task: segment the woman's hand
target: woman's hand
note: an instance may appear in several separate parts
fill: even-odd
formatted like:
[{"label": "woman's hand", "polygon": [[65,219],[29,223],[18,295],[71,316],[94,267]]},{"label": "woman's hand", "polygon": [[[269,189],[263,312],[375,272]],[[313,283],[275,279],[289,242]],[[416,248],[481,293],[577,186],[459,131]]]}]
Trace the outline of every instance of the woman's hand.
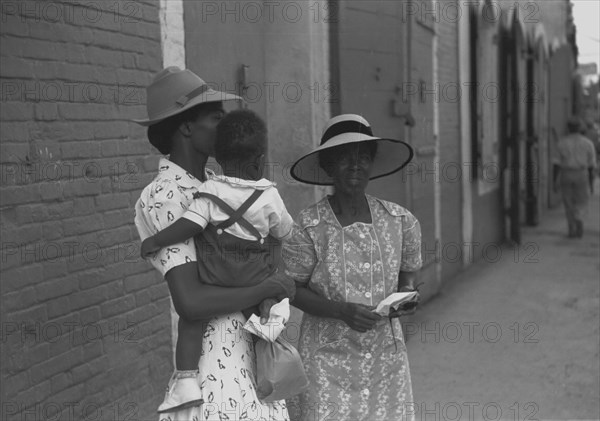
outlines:
[{"label": "woman's hand", "polygon": [[[391,318],[395,318],[403,316],[408,315],[414,314],[420,301],[420,296],[417,291],[416,297],[411,301],[402,305],[396,310],[390,312],[389,317]],[[414,288],[406,287],[402,287],[399,292],[410,292],[415,290]]]},{"label": "woman's hand", "polygon": [[273,298],[267,298],[261,302],[259,306],[260,322],[262,324],[266,324],[269,318],[269,315],[271,307],[279,302],[279,301]]},{"label": "woman's hand", "polygon": [[293,302],[296,290],[296,286],[294,280],[280,271],[275,273],[265,280],[260,284],[266,289],[266,297],[275,298],[279,301],[284,298],[288,298]]},{"label": "woman's hand", "polygon": [[160,250],[162,248],[156,244],[154,236],[152,236],[147,238],[142,242],[141,249],[141,257],[145,259],[150,257]]},{"label": "woman's hand", "polygon": [[397,310],[390,312],[389,317],[390,318],[397,318],[403,316],[414,314],[416,311],[418,303],[416,302],[409,302],[411,303],[406,303],[404,306],[400,306]]},{"label": "woman's hand", "polygon": [[372,329],[375,325],[382,317],[376,313],[372,312],[372,308],[365,305],[352,303],[341,303],[341,319],[352,329],[362,333]]}]

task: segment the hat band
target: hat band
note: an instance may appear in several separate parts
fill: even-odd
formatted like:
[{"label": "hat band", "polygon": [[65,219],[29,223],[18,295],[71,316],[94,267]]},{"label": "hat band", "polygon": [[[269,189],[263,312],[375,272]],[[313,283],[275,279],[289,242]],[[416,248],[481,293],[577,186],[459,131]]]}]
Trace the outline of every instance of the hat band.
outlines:
[{"label": "hat band", "polygon": [[184,106],[192,99],[206,92],[209,88],[208,84],[204,84],[196,88],[186,95],[184,95],[177,99],[175,102],[179,107],[183,107]]},{"label": "hat band", "polygon": [[321,139],[321,146],[330,139],[341,134],[348,133],[357,133],[364,134],[369,136],[373,136],[372,131],[370,127],[361,123],[357,121],[343,121],[333,125],[326,130]]},{"label": "hat band", "polygon": [[176,100],[174,104],[164,109],[157,113],[152,113],[148,111],[151,120],[153,119],[157,119],[163,116],[168,115],[174,112],[177,112],[190,102],[193,99],[201,95],[210,89],[207,83],[196,88],[187,94],[180,97]]}]

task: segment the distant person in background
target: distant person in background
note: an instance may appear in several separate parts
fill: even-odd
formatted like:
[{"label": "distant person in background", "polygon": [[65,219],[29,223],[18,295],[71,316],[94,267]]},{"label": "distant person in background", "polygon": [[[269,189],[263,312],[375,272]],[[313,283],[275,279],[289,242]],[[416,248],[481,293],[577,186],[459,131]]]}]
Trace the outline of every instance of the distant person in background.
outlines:
[{"label": "distant person in background", "polygon": [[[582,131],[582,134],[591,140],[595,147],[596,152],[597,162],[600,162],[600,126],[596,123],[591,120],[588,120],[586,125],[588,126]],[[596,173],[598,176],[598,168]]]},{"label": "distant person in background", "polygon": [[583,223],[582,218],[586,210],[590,195],[593,191],[593,184],[597,165],[595,147],[591,140],[581,134],[581,123],[579,119],[574,117],[567,122],[569,134],[559,140],[557,147],[557,155],[555,160],[554,183],[554,188],[558,189],[559,181],[568,223],[568,238],[581,238],[583,234]]}]

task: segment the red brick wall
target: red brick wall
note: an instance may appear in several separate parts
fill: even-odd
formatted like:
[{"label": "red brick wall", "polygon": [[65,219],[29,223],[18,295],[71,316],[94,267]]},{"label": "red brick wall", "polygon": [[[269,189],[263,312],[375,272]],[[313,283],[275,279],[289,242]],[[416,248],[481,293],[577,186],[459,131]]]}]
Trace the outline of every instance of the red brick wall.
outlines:
[{"label": "red brick wall", "polygon": [[1,315],[2,419],[152,419],[171,371],[169,303],[168,291],[159,274],[139,258],[138,234],[133,225],[133,206],[141,189],[155,174],[157,158],[145,137],[145,131],[128,120],[145,115],[144,87],[162,64],[157,0],[139,2],[1,1],[1,137],[0,148],[1,270]]}]

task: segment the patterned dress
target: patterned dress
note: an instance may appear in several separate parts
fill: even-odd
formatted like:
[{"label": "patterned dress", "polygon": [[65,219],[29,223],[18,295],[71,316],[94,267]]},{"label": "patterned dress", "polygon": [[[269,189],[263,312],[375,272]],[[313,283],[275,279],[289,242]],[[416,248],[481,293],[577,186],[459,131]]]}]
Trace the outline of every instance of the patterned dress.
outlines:
[{"label": "patterned dress", "polygon": [[213,319],[208,324],[203,343],[203,349],[199,365],[199,375],[198,379],[203,397],[205,402],[202,406],[160,415],[159,421],[221,421],[225,420],[272,421],[289,420],[286,403],[282,401],[271,403],[261,403],[256,395],[256,358],[251,334],[242,329],[246,319],[240,312],[227,316]]},{"label": "patterned dress", "polygon": [[[292,420],[320,420],[369,421],[412,420],[412,389],[407,354],[399,320],[384,318],[370,331],[363,333],[350,329],[343,321],[318,317],[305,313],[300,328],[299,348],[310,384],[310,390],[287,402]],[[412,272],[422,268],[420,224],[411,213],[399,205],[367,196],[372,218],[372,224],[358,222],[345,227],[340,226],[327,198],[302,211],[291,239],[283,248],[288,274],[314,292],[329,300],[375,305],[390,294],[397,291],[399,271]]]},{"label": "patterned dress", "polygon": [[[158,415],[159,421],[208,421],[219,420],[286,421],[289,417],[285,402],[261,403],[255,393],[255,352],[251,334],[242,329],[246,320],[240,311],[232,314],[212,319],[209,323],[203,339],[202,354],[199,363],[199,374],[197,379],[205,402],[202,406]],[[135,208],[135,225],[142,240],[165,228],[183,215],[193,201],[193,196],[203,183],[171,161],[164,158],[159,161],[159,175],[143,190]],[[198,261],[193,240],[189,239],[184,242],[162,249],[151,261],[154,266],[163,275],[174,267],[190,262]]]}]

